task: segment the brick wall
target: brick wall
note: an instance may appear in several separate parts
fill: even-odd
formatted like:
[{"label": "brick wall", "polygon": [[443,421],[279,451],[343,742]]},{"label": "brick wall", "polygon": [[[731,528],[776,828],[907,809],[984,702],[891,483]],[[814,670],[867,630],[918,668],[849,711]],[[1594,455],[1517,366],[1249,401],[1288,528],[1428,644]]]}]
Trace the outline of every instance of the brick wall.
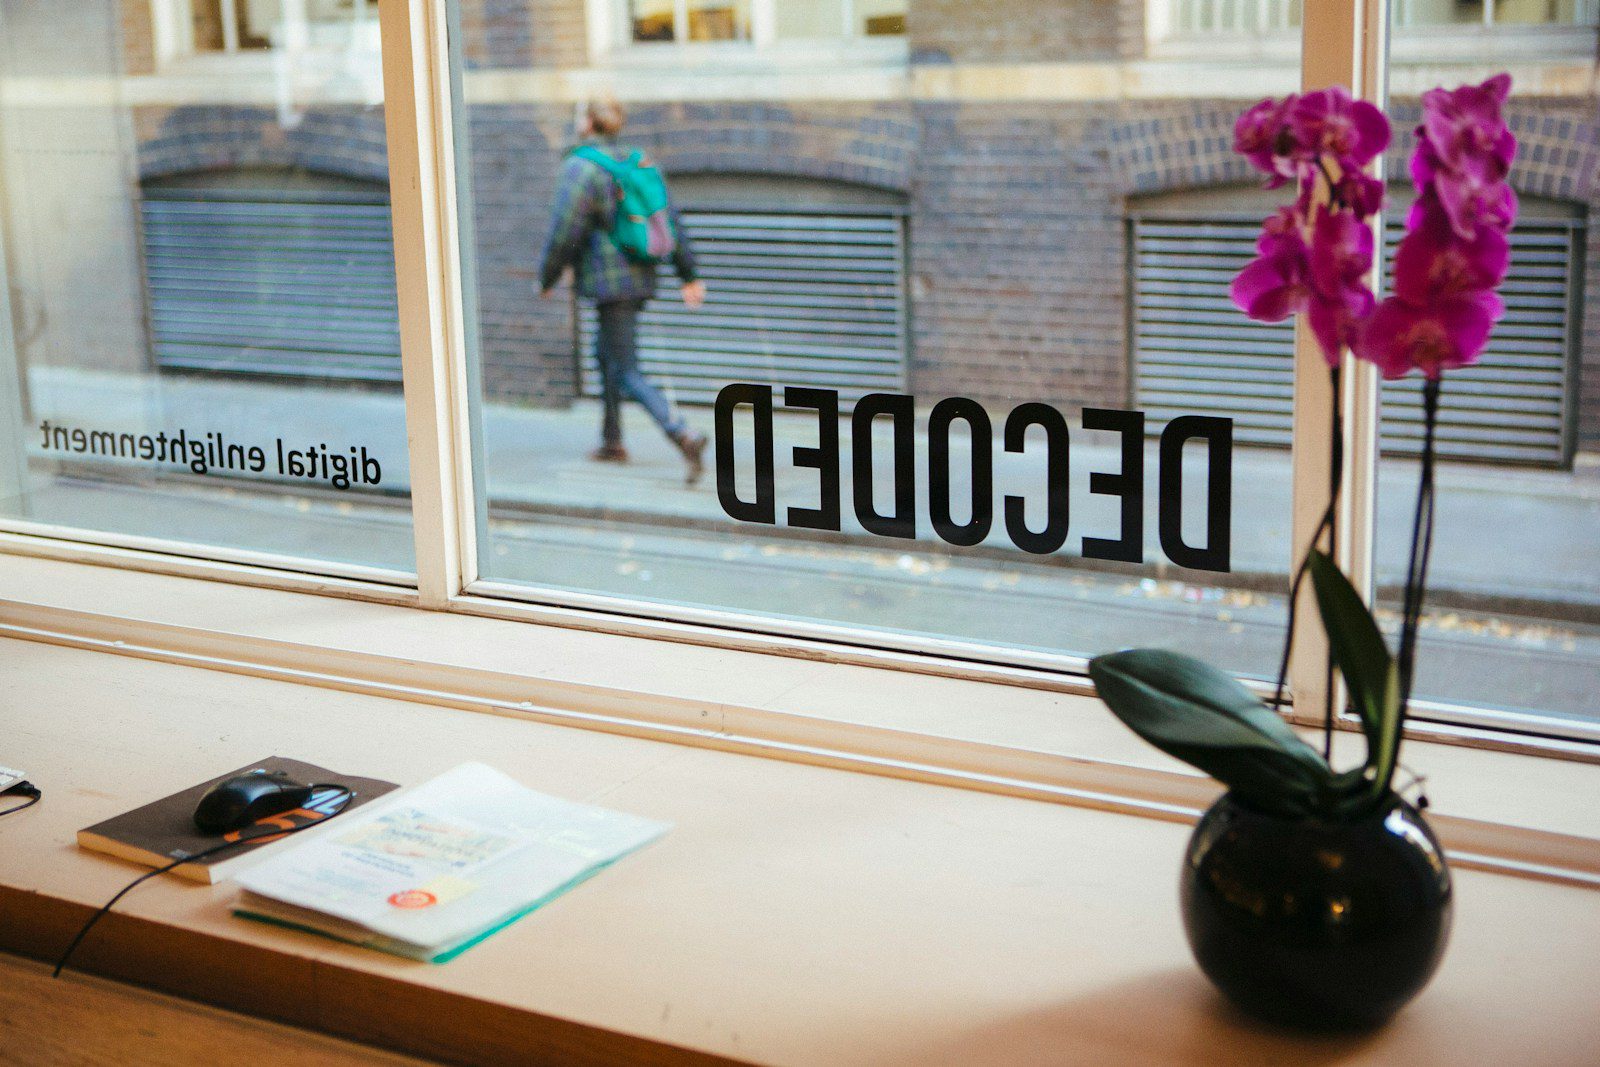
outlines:
[{"label": "brick wall", "polygon": [[1144,0],[1060,0],[1044,5],[1035,0],[910,0],[906,26],[912,53],[918,62],[1056,62],[1126,58],[1143,52]]},{"label": "brick wall", "polygon": [[387,184],[386,140],[381,109],[362,107],[325,108],[306,112],[292,129],[283,128],[274,110],[262,108],[208,106],[144,107],[134,109],[138,175],[145,179],[189,172],[248,167],[291,167]]},{"label": "brick wall", "polygon": [[462,37],[462,50],[468,67],[472,69],[515,67],[526,67],[535,60],[535,39],[544,35],[535,31],[535,9],[551,0],[461,0],[459,7],[459,26]]}]

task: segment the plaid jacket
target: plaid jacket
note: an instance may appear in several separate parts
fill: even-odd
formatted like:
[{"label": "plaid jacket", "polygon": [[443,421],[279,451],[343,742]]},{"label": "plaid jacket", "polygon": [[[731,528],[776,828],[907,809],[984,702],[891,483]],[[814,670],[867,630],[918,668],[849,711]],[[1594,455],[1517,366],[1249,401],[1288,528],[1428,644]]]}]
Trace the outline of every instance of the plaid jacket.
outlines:
[{"label": "plaid jacket", "polygon": [[[567,266],[574,267],[579,295],[595,303],[651,298],[656,292],[658,268],[628,259],[608,237],[614,221],[619,192],[613,179],[595,163],[569,155],[561,170],[549,235],[545,244],[540,279],[542,292],[555,287]],[[679,278],[686,283],[696,279],[695,262],[687,235],[674,208],[670,213],[677,244],[671,261]],[[632,150],[619,145],[613,138],[583,142],[598,146],[618,160],[625,160]]]}]

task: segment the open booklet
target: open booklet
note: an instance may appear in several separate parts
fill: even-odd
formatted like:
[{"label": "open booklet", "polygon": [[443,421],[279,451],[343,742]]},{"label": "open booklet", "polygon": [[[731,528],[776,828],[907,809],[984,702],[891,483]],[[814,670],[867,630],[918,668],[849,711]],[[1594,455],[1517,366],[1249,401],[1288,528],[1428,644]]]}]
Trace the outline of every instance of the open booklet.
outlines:
[{"label": "open booklet", "polygon": [[481,764],[470,763],[333,820],[237,877],[244,889],[233,908],[240,916],[304,929],[416,959],[443,962],[665,833],[668,825],[538,793]]}]

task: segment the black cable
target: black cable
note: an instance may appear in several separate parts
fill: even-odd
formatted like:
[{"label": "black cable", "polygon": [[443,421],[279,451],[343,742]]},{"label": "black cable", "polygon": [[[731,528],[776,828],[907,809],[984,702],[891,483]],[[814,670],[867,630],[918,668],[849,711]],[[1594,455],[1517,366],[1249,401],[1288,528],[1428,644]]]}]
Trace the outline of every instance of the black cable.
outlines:
[{"label": "black cable", "polygon": [[[55,964],[52,977],[59,977],[70,958],[88,933],[123,896],[148,879],[171,871],[181,866],[251,841],[273,836],[285,836],[317,826],[342,812],[356,794],[346,786],[323,783],[313,786],[313,796],[316,789],[336,789],[342,792],[338,808],[313,821],[287,829],[276,826],[264,827],[266,832],[223,842],[215,846],[191,854],[143,874],[128,884],[92,915],[80,929]],[[329,800],[318,802],[318,808],[328,804]]]},{"label": "black cable", "polygon": [[0,795],[8,795],[17,794],[30,798],[21,804],[0,811],[0,817],[21,811],[39,802],[42,797],[42,790],[27,781],[21,781],[4,790],[0,790]]}]

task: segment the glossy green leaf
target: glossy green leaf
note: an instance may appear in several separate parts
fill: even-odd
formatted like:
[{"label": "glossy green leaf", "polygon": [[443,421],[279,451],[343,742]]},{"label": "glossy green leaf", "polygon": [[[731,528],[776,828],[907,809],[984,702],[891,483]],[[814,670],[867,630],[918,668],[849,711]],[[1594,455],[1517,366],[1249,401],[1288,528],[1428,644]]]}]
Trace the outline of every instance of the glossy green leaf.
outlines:
[{"label": "glossy green leaf", "polygon": [[1215,777],[1254,806],[1269,812],[1292,816],[1307,814],[1328,791],[1331,773],[1324,760],[1275,713],[1228,674],[1192,657],[1166,650],[1138,649],[1096,657],[1089,666],[1098,694],[1122,721],[1151,744]]},{"label": "glossy green leaf", "polygon": [[1346,577],[1326,554],[1313,550],[1309,560],[1309,570],[1319,610],[1329,641],[1331,654],[1344,679],[1367,740],[1369,766],[1375,762],[1386,686],[1393,661],[1371,612]]},{"label": "glossy green leaf", "polygon": [[1400,685],[1398,664],[1391,662],[1386,676],[1374,749],[1369,758],[1373,769],[1368,798],[1375,800],[1386,795],[1390,788],[1397,763],[1398,751],[1401,742]]}]

